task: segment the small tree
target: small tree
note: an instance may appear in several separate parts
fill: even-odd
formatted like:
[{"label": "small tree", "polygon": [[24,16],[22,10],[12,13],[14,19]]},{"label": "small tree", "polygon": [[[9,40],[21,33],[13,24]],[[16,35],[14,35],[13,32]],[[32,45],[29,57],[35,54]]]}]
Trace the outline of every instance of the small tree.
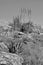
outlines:
[{"label": "small tree", "polygon": [[31,9],[22,8],[24,9],[21,8],[20,18],[19,18],[21,23],[26,23],[31,20]]}]

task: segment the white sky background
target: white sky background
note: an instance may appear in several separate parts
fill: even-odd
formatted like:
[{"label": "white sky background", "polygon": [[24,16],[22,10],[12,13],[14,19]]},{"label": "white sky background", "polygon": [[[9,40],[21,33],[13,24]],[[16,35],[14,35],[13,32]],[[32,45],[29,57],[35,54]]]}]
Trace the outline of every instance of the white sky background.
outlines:
[{"label": "white sky background", "polygon": [[19,10],[17,9],[26,8],[31,8],[32,10],[32,18],[33,22],[34,22],[43,26],[43,0],[0,0],[0,20],[3,20],[5,20],[1,23],[4,24],[4,22],[5,21],[5,22],[6,24],[8,20],[8,22],[13,20],[13,16],[17,16],[19,14]]}]

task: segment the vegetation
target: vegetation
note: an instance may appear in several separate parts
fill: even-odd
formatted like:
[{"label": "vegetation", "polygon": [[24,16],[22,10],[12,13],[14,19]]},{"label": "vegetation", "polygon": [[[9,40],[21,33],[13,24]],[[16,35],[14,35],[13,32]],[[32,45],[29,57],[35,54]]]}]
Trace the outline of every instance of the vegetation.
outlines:
[{"label": "vegetation", "polygon": [[[41,64],[41,61],[40,60],[42,56],[41,55],[43,51],[42,50],[41,43],[43,46],[43,39],[40,34],[41,31],[40,28],[41,30],[40,26],[35,26],[31,20],[29,19],[27,23],[23,22],[20,22],[21,18],[20,20],[20,17],[17,17],[13,19],[13,23],[9,23],[8,26],[9,26],[5,31],[4,27],[0,28],[0,33],[1,31],[0,36],[0,43],[3,42],[5,44],[4,47],[6,44],[8,51],[6,52],[10,53],[14,54],[14,53],[18,55],[21,55],[22,56],[24,60],[22,64],[22,65],[42,65],[43,63]],[[27,19],[29,16],[28,14],[28,16]],[[29,11],[28,12],[29,14]],[[2,30],[2,28],[3,28],[3,29]],[[5,49],[6,49],[6,48],[5,47]]]}]

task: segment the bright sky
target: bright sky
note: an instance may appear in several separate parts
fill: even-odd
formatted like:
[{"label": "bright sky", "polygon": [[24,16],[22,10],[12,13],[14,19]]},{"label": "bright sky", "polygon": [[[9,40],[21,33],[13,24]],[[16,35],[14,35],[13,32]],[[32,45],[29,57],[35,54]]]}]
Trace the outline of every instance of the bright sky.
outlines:
[{"label": "bright sky", "polygon": [[[8,22],[6,21],[12,21],[13,20],[13,16],[17,16],[19,14],[19,10],[17,9],[26,8],[31,8],[32,10],[32,20],[36,23],[42,25],[43,25],[43,0],[0,0],[0,20],[6,20],[4,21]],[[3,25],[5,23],[2,21]]]}]

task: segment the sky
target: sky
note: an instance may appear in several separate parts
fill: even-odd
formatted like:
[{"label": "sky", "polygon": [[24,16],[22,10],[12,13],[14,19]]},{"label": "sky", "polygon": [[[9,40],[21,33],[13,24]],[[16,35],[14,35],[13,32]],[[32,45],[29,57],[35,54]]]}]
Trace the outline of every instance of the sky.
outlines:
[{"label": "sky", "polygon": [[18,11],[22,8],[31,8],[32,11],[31,14],[32,21],[37,24],[41,24],[39,25],[43,26],[43,0],[0,0],[0,23],[4,24],[5,23],[12,22],[13,20],[13,15],[15,17],[16,15],[17,17],[20,11]]}]

